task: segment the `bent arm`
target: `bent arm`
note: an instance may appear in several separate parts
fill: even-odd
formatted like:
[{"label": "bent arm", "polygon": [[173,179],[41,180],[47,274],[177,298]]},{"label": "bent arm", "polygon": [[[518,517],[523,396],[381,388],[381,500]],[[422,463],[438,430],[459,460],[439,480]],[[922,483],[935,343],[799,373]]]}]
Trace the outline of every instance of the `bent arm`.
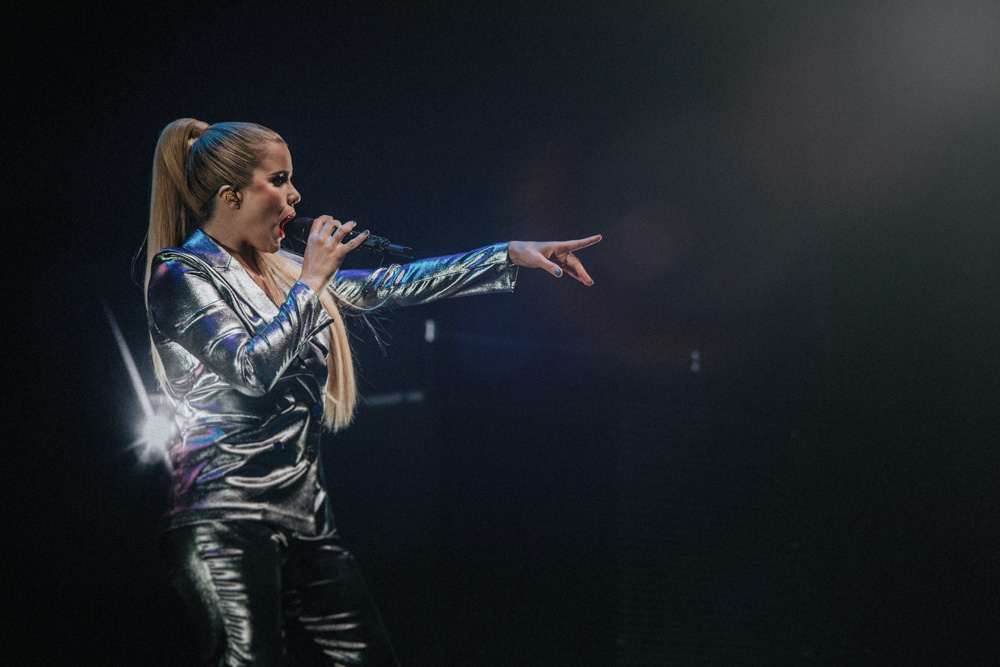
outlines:
[{"label": "bent arm", "polygon": [[414,261],[403,265],[395,264],[372,271],[340,270],[329,284],[332,289],[359,311],[421,304],[444,298],[513,291],[518,268],[508,262],[508,243],[502,243],[461,254]]},{"label": "bent arm", "polygon": [[212,272],[186,259],[179,253],[163,253],[154,260],[148,291],[148,317],[153,334],[175,342],[201,361],[221,378],[242,393],[258,396],[268,392],[313,335],[332,322],[332,318],[324,311],[315,292],[303,283],[295,283],[274,319],[254,329],[247,315],[237,312],[231,304],[241,303],[233,289]]}]

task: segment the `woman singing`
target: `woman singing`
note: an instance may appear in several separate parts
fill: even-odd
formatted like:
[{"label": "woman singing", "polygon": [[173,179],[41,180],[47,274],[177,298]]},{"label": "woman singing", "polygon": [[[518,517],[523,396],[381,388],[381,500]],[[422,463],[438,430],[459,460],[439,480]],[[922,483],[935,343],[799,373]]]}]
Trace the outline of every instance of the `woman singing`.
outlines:
[{"label": "woman singing", "polygon": [[379,617],[349,553],[339,543],[326,494],[320,455],[321,430],[339,430],[350,424],[357,399],[352,357],[342,315],[453,297],[513,290],[518,266],[543,268],[558,277],[565,272],[587,285],[594,284],[573,252],[600,241],[600,236],[569,242],[507,242],[469,252],[368,271],[339,271],[343,258],[362,243],[368,232],[344,243],[353,222],[343,224],[327,215],[315,219],[303,257],[280,250],[283,223],[293,218],[300,196],[291,181],[293,161],[281,136],[259,125],[244,123],[207,124],[190,118],[170,122],[159,137],[154,160],[145,293],[156,377],[174,406],[181,436],[169,453],[173,465],[172,502],[164,542],[172,564],[172,579],[195,618],[202,660],[205,665],[398,665]]}]

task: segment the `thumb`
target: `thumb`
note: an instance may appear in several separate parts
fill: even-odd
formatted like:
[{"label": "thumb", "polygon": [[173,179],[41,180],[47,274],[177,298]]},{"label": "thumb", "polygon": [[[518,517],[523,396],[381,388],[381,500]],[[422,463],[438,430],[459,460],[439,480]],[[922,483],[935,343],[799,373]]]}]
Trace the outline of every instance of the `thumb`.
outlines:
[{"label": "thumb", "polygon": [[563,272],[561,268],[556,264],[550,261],[545,260],[541,267],[554,276],[558,278],[562,276]]}]

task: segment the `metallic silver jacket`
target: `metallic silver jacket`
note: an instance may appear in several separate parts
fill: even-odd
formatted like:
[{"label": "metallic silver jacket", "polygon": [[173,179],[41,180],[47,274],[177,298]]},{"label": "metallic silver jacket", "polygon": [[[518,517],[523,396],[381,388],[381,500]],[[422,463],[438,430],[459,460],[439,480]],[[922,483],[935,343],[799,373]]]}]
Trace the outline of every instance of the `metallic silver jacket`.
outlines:
[{"label": "metallic silver jacket", "polygon": [[[266,521],[305,535],[324,535],[333,529],[320,460],[320,439],[331,317],[323,310],[316,293],[303,283],[296,283],[280,307],[272,302],[237,261],[200,229],[179,249],[165,249],[155,256],[148,291],[148,318],[151,335],[166,371],[166,391],[174,406],[181,436],[170,452],[173,469],[173,507],[168,518],[168,528],[213,520],[248,519]],[[345,313],[424,303],[443,298],[514,290],[517,267],[507,264],[507,244],[499,244],[463,254],[422,260],[368,271],[339,271],[329,285],[353,305]]]}]

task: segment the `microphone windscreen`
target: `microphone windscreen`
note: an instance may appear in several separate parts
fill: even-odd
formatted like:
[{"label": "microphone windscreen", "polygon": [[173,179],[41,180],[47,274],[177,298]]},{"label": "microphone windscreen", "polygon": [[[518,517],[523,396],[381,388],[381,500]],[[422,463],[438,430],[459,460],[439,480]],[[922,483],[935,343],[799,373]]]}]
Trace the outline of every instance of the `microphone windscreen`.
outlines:
[{"label": "microphone windscreen", "polygon": [[287,222],[282,226],[282,230],[285,236],[300,242],[304,244],[308,244],[308,238],[313,222],[313,218],[304,217],[297,217]]}]

